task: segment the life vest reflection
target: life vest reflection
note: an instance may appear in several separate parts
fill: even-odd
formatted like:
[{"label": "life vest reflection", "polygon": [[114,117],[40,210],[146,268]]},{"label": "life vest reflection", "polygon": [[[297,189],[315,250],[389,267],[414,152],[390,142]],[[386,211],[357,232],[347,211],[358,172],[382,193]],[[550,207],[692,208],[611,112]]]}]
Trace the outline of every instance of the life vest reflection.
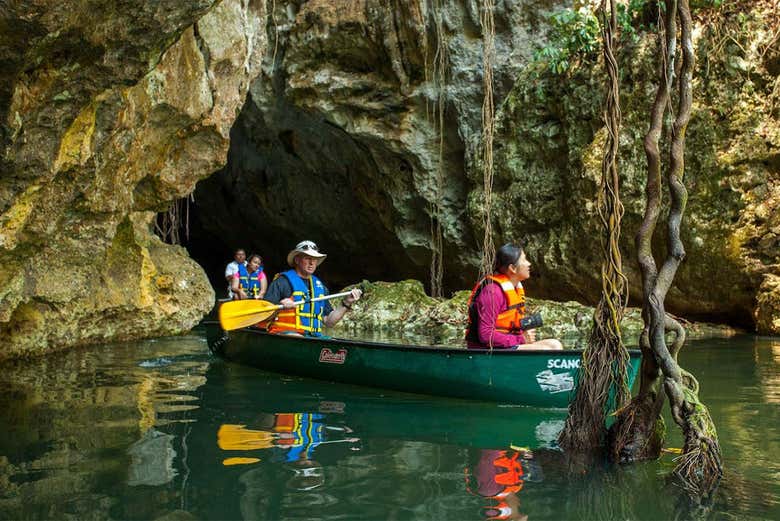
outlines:
[{"label": "life vest reflection", "polygon": [[299,413],[262,413],[255,419],[253,427],[240,424],[222,424],[217,431],[217,444],[221,450],[229,452],[241,452],[245,454],[225,457],[222,462],[223,466],[250,465],[264,460],[284,464],[291,474],[286,484],[289,488],[302,491],[311,490],[323,485],[325,479],[322,466],[312,457],[317,447],[324,444],[344,443],[348,445],[349,450],[360,451],[359,438],[348,436],[352,432],[350,427],[327,425],[323,414],[298,412]]},{"label": "life vest reflection", "polygon": [[526,481],[541,481],[541,470],[534,458],[532,451],[527,449],[512,450],[484,449],[470,449],[469,454],[469,464],[465,470],[466,489],[470,493],[484,499],[484,504],[480,509],[482,517],[489,520],[513,520],[524,521],[528,519],[527,515],[520,512],[520,503],[518,495]]}]

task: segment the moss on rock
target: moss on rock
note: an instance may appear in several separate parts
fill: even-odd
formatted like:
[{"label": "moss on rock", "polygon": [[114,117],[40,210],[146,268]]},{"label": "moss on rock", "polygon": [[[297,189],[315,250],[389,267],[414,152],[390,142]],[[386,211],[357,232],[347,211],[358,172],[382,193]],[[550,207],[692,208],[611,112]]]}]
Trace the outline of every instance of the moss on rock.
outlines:
[{"label": "moss on rock", "polygon": [[[365,292],[364,297],[360,299],[332,333],[344,336],[376,336],[456,347],[465,347],[464,332],[468,323],[467,304],[470,291],[459,291],[447,299],[432,298],[426,295],[420,281],[408,280],[396,283],[364,281],[361,285]],[[590,333],[594,308],[571,301],[564,303],[539,299],[528,299],[528,312],[541,312],[545,325],[538,330],[538,338],[560,337],[567,348],[584,348]],[[636,346],[643,326],[640,309],[629,308],[621,325],[625,343],[630,346]],[[731,327],[696,323],[686,323],[686,329],[689,335],[695,337],[730,335],[736,333]]]},{"label": "moss on rock", "polygon": [[[690,194],[682,233],[687,255],[666,300],[667,309],[677,314],[746,325],[753,315],[769,316],[755,307],[755,294],[764,295],[763,274],[780,266],[779,212],[768,210],[780,206],[777,156],[780,151],[780,125],[776,116],[777,67],[772,32],[763,29],[774,22],[771,2],[744,3],[745,11],[723,12],[717,9],[702,10],[695,44],[699,62],[694,77],[694,108],[686,136],[685,181]],[[604,131],[600,113],[604,88],[601,67],[593,60],[559,75],[529,67],[518,78],[499,111],[496,142],[496,214],[505,239],[527,238],[529,255],[544,278],[536,282],[538,295],[594,302],[599,285],[600,265],[598,242],[601,233],[596,203]],[[621,197],[627,210],[623,219],[624,268],[634,297],[642,295],[632,236],[638,228],[644,208],[645,157],[642,144],[652,100],[657,51],[655,37],[645,34],[637,43],[624,42],[620,50],[622,127],[620,139]],[[657,259],[665,255],[664,227],[659,225],[654,242]],[[475,227],[481,226],[479,208],[469,206],[469,214]],[[758,305],[773,307],[771,291]],[[768,321],[757,324],[764,332]],[[725,33],[731,43],[722,45]]]},{"label": "moss on rock", "polygon": [[761,288],[761,292],[759,296],[756,311],[756,323],[760,329],[774,335],[780,335],[780,276],[772,274],[768,274],[764,278]]}]

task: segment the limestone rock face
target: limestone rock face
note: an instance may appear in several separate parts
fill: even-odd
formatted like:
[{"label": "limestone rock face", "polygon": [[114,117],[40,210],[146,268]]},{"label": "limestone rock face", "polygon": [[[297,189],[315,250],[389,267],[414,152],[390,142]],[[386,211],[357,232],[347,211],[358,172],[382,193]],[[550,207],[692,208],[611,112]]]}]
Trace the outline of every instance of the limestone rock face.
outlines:
[{"label": "limestone rock face", "polygon": [[[269,52],[274,60],[251,86],[250,97],[234,128],[227,168],[200,184],[194,198],[212,236],[224,239],[227,248],[246,244],[261,251],[268,264],[282,267],[284,254],[304,236],[315,240],[330,256],[321,273],[333,285],[345,285],[358,279],[429,278],[432,214],[438,205],[448,255],[445,286],[458,289],[471,284],[482,238],[475,237],[465,213],[468,194],[474,188],[466,173],[480,135],[482,94],[481,75],[482,49],[478,2],[442,1],[440,10],[433,11],[431,2],[412,0],[398,2],[313,0],[306,2],[277,2],[272,21],[277,30],[269,35]],[[540,28],[536,23],[543,1],[496,2],[497,38],[496,88],[500,96],[508,92],[515,74],[529,58]],[[446,71],[446,94],[439,105],[434,73]],[[261,237],[242,236],[223,223],[241,223],[247,229],[264,231]],[[439,107],[443,108],[444,126],[442,141],[437,130]],[[446,56],[446,66],[435,65],[438,52]],[[439,38],[434,34],[438,19],[443,31]],[[440,163],[444,177],[441,183],[436,182]]]},{"label": "limestone rock face", "polygon": [[0,39],[0,118],[1,144],[0,216],[0,359],[80,344],[173,333],[192,327],[213,304],[213,291],[201,269],[182,248],[165,245],[152,232],[153,217],[175,199],[192,193],[196,182],[221,167],[225,161],[231,127],[265,51],[264,3],[237,0],[139,1],[116,2],[67,2],[19,4],[2,12]]},{"label": "limestone rock face", "polygon": [[[471,291],[458,291],[450,299],[432,298],[426,295],[422,284],[418,281],[407,280],[394,283],[364,281],[361,285],[365,293],[343,320],[336,325],[332,333],[337,336],[346,331],[355,336],[370,339],[374,336],[384,339],[395,338],[405,343],[433,344],[465,349],[464,332],[468,325],[467,304]],[[528,299],[527,306],[528,313],[540,313],[544,323],[536,332],[537,338],[558,338],[562,340],[565,348],[584,348],[590,336],[594,308],[573,301],[561,302],[539,299]],[[626,346],[636,348],[643,325],[640,308],[628,308],[621,324],[621,330]],[[685,324],[687,338],[730,337],[738,332],[727,326],[690,322]]]},{"label": "limestone rock face", "polygon": [[758,304],[756,310],[756,321],[758,330],[766,332],[773,335],[780,335],[780,276],[770,274],[764,277],[758,299]]},{"label": "limestone rock face", "polygon": [[[236,124],[227,167],[199,185],[196,199],[213,237],[260,249],[272,265],[283,267],[283,255],[303,237],[315,239],[330,256],[321,273],[335,285],[345,285],[359,278],[428,280],[432,246],[432,216],[438,216],[444,235],[445,288],[452,290],[470,287],[475,281],[483,234],[483,180],[479,162],[482,92],[482,49],[478,2],[446,1],[435,13],[428,2],[397,2],[391,5],[365,0],[336,3],[316,0],[277,3],[269,46],[275,60],[251,86],[251,95]],[[696,28],[697,63],[694,114],[687,135],[686,180],[690,194],[683,228],[687,257],[666,300],[669,312],[750,327],[758,316],[776,316],[776,296],[762,280],[780,271],[780,244],[778,203],[780,136],[777,108],[778,46],[767,24],[772,16],[771,2],[755,2],[742,14],[716,16]],[[601,255],[597,197],[604,130],[601,118],[603,75],[596,57],[560,76],[528,69],[534,47],[545,42],[547,13],[566,6],[564,2],[496,2],[496,98],[498,106],[493,210],[497,244],[523,238],[533,265],[532,294],[547,298],[595,303],[599,296]],[[651,34],[621,50],[623,123],[621,146],[622,197],[627,209],[623,227],[624,267],[635,299],[641,292],[633,242],[644,208],[645,161],[642,140],[654,91],[656,47]],[[445,54],[443,135],[438,132],[437,53]],[[264,230],[262,238],[242,237],[218,223],[228,222]],[[655,238],[658,260],[664,259],[663,223]],[[722,45],[725,32],[737,42]],[[441,164],[445,182],[436,182]]]},{"label": "limestone rock face", "polygon": [[[780,272],[780,205],[780,123],[776,101],[780,58],[780,49],[765,27],[772,14],[770,3],[756,2],[739,25],[733,20],[715,18],[715,26],[700,25],[696,32],[697,67],[694,76],[694,102],[692,116],[686,135],[685,182],[689,195],[682,231],[687,256],[666,299],[667,309],[679,314],[745,325],[752,323],[751,315],[764,318],[757,323],[760,331],[777,333],[777,327],[768,327],[771,315],[777,320],[777,295],[769,279]],[[564,77],[546,74],[532,80],[528,75],[521,76],[501,107],[500,148],[497,154],[497,202],[499,221],[515,236],[525,235],[540,272],[553,275],[538,281],[537,294],[591,301],[600,276],[599,223],[596,197],[605,132],[600,120],[602,83],[597,67],[576,68]],[[620,91],[623,120],[620,144],[621,194],[626,210],[623,222],[623,258],[633,297],[639,298],[641,290],[633,238],[643,217],[646,168],[643,139],[648,127],[648,113],[654,96],[656,43],[648,38],[625,47],[621,64],[624,81]],[[662,214],[654,239],[655,257],[660,266],[665,254],[666,230]],[[728,34],[733,40],[719,48],[721,34]],[[472,203],[479,201],[479,193],[474,191]]]},{"label": "limestone rock face", "polygon": [[[301,238],[314,239],[330,256],[319,272],[333,288],[360,280],[428,280],[434,224],[442,224],[446,290],[461,290],[474,284],[483,239],[481,170],[482,42],[479,1],[380,0],[148,0],[63,2],[13,2],[0,13],[0,358],[43,352],[71,345],[177,332],[196,324],[215,298],[204,273],[183,249],[163,244],[151,231],[155,214],[194,192],[202,234],[196,248],[216,258],[237,245],[260,250],[274,271],[283,267],[285,253]],[[688,256],[667,299],[667,310],[678,314],[759,326],[760,331],[778,333],[780,254],[780,138],[778,91],[780,53],[772,26],[772,3],[761,0],[696,27],[697,55],[694,116],[687,134],[686,180],[690,191],[683,236]],[[498,106],[493,214],[496,243],[524,238],[535,269],[528,293],[541,298],[595,302],[599,292],[600,255],[596,196],[603,130],[600,113],[603,74],[595,64],[585,63],[562,75],[532,74],[528,68],[535,46],[546,42],[546,14],[571,4],[558,0],[496,1],[495,97]],[[655,45],[646,36],[623,50],[622,196],[625,204],[624,261],[634,297],[640,290],[632,243],[643,209],[644,156],[641,141],[653,92]],[[662,254],[664,240],[659,230],[657,252]]]}]

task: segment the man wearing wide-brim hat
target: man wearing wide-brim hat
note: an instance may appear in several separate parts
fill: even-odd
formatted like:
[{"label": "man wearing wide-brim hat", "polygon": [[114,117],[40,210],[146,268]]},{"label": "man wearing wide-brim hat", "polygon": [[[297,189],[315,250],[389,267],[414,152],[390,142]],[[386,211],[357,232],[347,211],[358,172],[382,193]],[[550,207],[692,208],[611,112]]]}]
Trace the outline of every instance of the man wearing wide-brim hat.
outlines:
[{"label": "man wearing wide-brim hat", "polygon": [[284,307],[268,325],[269,332],[313,336],[321,336],[323,325],[330,327],[335,325],[361,296],[362,290],[355,288],[335,307],[327,300],[302,304],[302,302],[328,295],[328,289],[314,273],[327,256],[319,250],[316,244],[308,239],[300,242],[287,254],[287,262],[291,269],[279,274],[269,286],[265,296],[266,300]]}]

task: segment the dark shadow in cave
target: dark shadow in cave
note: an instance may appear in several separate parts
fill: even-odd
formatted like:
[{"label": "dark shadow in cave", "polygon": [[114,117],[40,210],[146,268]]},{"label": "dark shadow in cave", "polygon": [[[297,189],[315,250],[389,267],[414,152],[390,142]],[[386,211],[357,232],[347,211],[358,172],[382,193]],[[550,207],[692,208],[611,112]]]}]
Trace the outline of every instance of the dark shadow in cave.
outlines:
[{"label": "dark shadow in cave", "polygon": [[[425,213],[426,202],[413,190],[415,166],[377,140],[353,137],[336,125],[315,114],[310,114],[282,102],[276,107],[258,109],[250,95],[231,132],[231,143],[226,167],[196,185],[189,215],[189,237],[182,236],[182,244],[207,273],[219,297],[225,294],[224,269],[237,247],[262,255],[269,277],[286,269],[285,256],[302,239],[313,239],[329,257],[317,272],[332,290],[366,279],[392,281],[412,278],[427,282],[430,262],[429,216]],[[404,245],[398,237],[404,234],[420,247]]]}]

